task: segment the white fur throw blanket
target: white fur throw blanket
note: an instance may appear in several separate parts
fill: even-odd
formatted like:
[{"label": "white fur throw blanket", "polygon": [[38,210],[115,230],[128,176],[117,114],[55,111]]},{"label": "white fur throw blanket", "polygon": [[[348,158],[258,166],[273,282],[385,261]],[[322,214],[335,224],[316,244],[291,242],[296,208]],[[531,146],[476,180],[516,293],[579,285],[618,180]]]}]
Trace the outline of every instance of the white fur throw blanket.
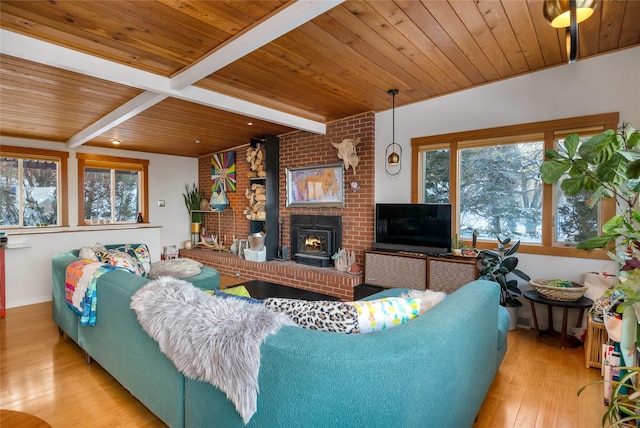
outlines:
[{"label": "white fur throw blanket", "polygon": [[234,404],[246,425],[257,409],[258,377],[260,365],[260,346],[268,334],[274,334],[284,325],[293,325],[292,321],[284,315],[274,312],[260,304],[252,304],[239,299],[225,299],[209,295],[185,281],[169,277],[162,277],[141,287],[131,299],[131,306],[144,330],[158,343],[161,350],[186,377],[211,383],[225,393]]}]

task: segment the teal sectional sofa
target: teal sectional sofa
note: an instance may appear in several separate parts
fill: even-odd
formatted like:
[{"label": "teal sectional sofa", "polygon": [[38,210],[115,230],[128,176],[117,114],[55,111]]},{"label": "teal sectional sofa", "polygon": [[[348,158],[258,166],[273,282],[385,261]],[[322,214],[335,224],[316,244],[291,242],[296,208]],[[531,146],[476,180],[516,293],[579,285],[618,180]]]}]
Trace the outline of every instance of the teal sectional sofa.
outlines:
[{"label": "teal sectional sofa", "polygon": [[[257,411],[246,426],[267,428],[276,427],[471,427],[507,348],[508,313],[498,303],[500,290],[495,282],[473,281],[447,297],[433,309],[404,325],[393,329],[361,335],[345,335],[285,326],[262,343]],[[131,297],[148,280],[122,271],[109,272],[98,279],[98,323],[93,327],[70,326],[68,315],[56,313],[64,302],[64,269],[78,252],[74,251],[53,257],[54,320],[71,338],[74,331],[77,343],[147,407],[171,427],[245,427],[233,405],[219,389],[209,384],[185,378],[160,351],[157,344],[143,331],[129,305]],[[400,295],[405,289],[392,289],[370,296],[367,300]]]},{"label": "teal sectional sofa", "polygon": [[[150,410],[171,427],[184,427],[184,377],[166,357],[159,350],[156,342],[145,333],[140,326],[135,314],[129,307],[131,295],[150,280],[122,270],[117,270],[104,274],[97,281],[97,324],[92,327],[79,325],[79,316],[67,307],[65,295],[65,273],[68,264],[79,259],[79,248],[52,256],[53,318],[61,332],[65,333],[79,345],[91,359],[96,361]],[[204,289],[219,289],[220,276],[217,270],[203,266],[201,274],[187,280]],[[120,245],[107,245],[108,249],[122,246]]]}]

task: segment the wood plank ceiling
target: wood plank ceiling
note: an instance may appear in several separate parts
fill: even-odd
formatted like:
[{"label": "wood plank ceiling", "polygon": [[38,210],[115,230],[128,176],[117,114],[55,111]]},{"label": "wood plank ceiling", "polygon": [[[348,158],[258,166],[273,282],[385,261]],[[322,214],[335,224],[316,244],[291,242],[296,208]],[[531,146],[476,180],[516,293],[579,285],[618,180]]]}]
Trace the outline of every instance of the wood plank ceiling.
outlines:
[{"label": "wood plank ceiling", "polygon": [[[66,142],[69,149],[83,144],[108,147],[112,138],[122,139],[121,149],[195,157],[247,143],[249,139],[301,129],[322,133],[325,123],[367,111],[389,110],[391,102],[387,89],[399,88],[396,107],[567,63],[563,30],[555,30],[542,18],[542,0],[486,0],[326,1],[322,2],[173,0],[145,1],[5,1],[0,2],[0,132],[1,136]],[[580,25],[579,59],[640,45],[640,1],[601,1],[593,17]]]}]

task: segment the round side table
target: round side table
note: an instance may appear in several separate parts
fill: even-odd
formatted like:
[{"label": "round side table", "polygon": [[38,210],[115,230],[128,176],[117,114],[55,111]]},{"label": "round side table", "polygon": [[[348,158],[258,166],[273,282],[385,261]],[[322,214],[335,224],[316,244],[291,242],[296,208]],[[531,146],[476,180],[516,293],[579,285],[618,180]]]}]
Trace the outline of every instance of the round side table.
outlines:
[{"label": "round side table", "polygon": [[[525,298],[529,300],[537,337],[541,339],[541,335],[560,336],[560,346],[564,348],[567,341],[567,327],[568,313],[569,309],[579,309],[579,313],[576,325],[576,329],[582,326],[584,310],[589,308],[593,305],[594,301],[586,297],[582,297],[575,301],[561,301],[549,299],[544,297],[534,290],[528,290],[523,293]],[[548,312],[548,328],[544,331],[540,331],[536,314],[535,303],[539,303],[547,306]],[[553,326],[552,307],[563,307],[563,315],[561,332],[557,332]]]}]

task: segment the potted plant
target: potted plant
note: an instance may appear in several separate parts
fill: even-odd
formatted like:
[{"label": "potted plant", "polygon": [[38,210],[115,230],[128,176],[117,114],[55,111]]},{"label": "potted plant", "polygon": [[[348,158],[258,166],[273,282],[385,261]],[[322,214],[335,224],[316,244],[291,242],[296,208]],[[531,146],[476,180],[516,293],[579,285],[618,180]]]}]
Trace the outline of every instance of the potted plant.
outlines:
[{"label": "potted plant", "polygon": [[595,249],[607,249],[609,257],[616,262],[618,268],[615,291],[621,292],[628,297],[624,303],[617,308],[621,314],[627,306],[637,302],[637,286],[640,281],[640,275],[631,272],[640,269],[640,214],[636,209],[638,205],[640,192],[640,133],[625,123],[618,131],[608,130],[590,138],[580,146],[578,134],[567,135],[562,150],[549,149],[544,153],[548,160],[541,165],[542,180],[546,183],[554,184],[564,177],[560,187],[569,197],[585,190],[592,193],[587,205],[594,207],[602,198],[615,198],[618,213],[603,224],[601,235],[577,243],[576,248],[591,251]]},{"label": "potted plant", "polygon": [[[562,151],[550,149],[544,153],[548,160],[541,165],[542,181],[551,184],[563,179],[560,187],[568,196],[586,190],[592,194],[587,204],[592,207],[603,198],[614,198],[617,206],[617,213],[602,226],[602,234],[578,243],[575,248],[591,251],[595,249],[606,249],[609,256],[617,265],[616,284],[602,296],[616,301],[615,312],[631,325],[636,326],[640,307],[639,285],[640,281],[640,214],[637,210],[640,192],[640,134],[628,124],[623,124],[617,131],[609,130],[588,139],[581,146],[577,133],[566,137]],[[637,375],[637,367],[617,382],[613,381],[611,400],[602,421],[603,427],[607,422],[618,427],[627,421],[638,419],[638,393],[630,395],[625,384]]]},{"label": "potted plant", "polygon": [[513,274],[527,281],[531,280],[529,276],[517,268],[518,262],[518,258],[514,256],[520,246],[520,240],[509,246],[511,239],[509,238],[502,239],[497,235],[498,243],[498,247],[496,251],[488,250],[482,250],[479,254],[479,267],[480,275],[479,279],[485,279],[497,282],[500,286],[500,304],[509,310],[511,323],[510,328],[511,330],[515,329],[517,318],[517,309],[523,304],[516,298],[522,295],[522,291],[518,287],[517,279],[507,279],[508,275]]},{"label": "potted plant", "polygon": [[185,192],[183,195],[186,207],[189,212],[191,216],[191,221],[192,223],[191,230],[192,234],[199,233],[202,221],[202,212],[192,212],[200,210],[200,201],[204,198],[204,194],[200,192],[195,182],[191,188],[187,183],[185,186]]},{"label": "potted plant", "polygon": [[458,239],[458,234],[455,234],[452,238],[452,245],[451,243],[452,249],[452,254],[456,256],[461,256],[462,254],[463,243],[462,241]]},{"label": "potted plant", "polygon": [[[637,426],[636,424],[640,419],[640,390],[635,391],[629,388],[630,384],[638,385],[639,379],[638,374],[640,371],[640,367],[634,366],[629,367],[619,367],[621,375],[620,379],[616,381],[611,381],[611,397],[608,404],[607,409],[601,421],[603,427],[607,426],[611,428],[616,427],[622,427]],[[588,385],[599,384],[609,381],[603,380],[590,383],[580,388],[577,394],[580,395]],[[628,424],[634,421],[637,421],[632,425]]]}]

